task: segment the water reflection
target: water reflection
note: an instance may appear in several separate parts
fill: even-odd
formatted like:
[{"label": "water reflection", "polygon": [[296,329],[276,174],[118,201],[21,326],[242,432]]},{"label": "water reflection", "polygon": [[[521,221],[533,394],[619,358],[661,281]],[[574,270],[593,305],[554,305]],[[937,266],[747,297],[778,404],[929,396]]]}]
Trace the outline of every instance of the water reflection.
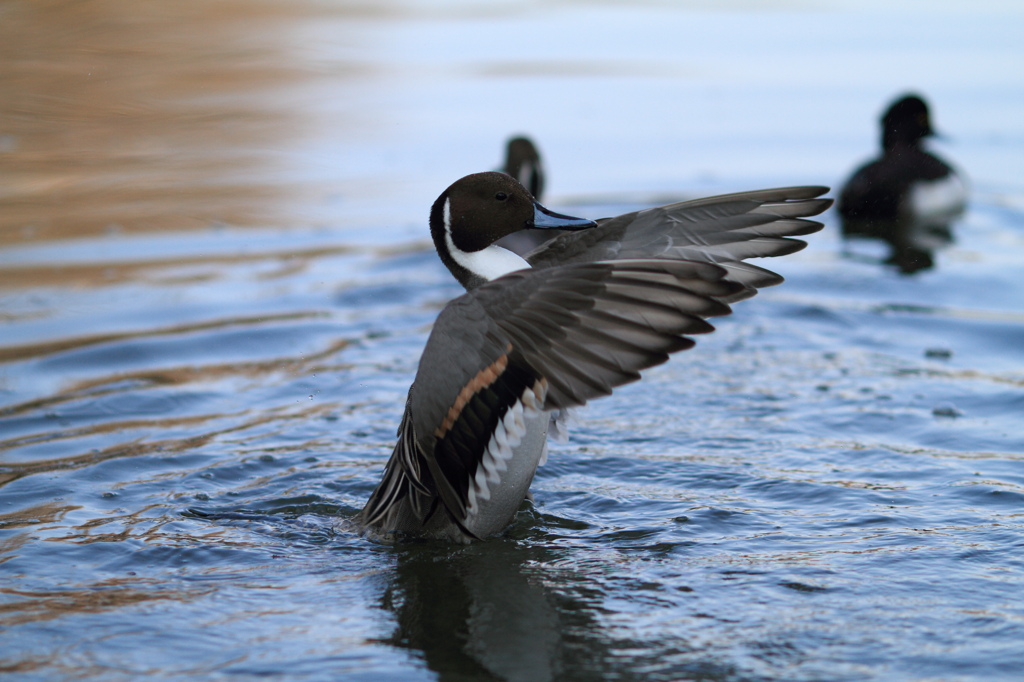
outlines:
[{"label": "water reflection", "polygon": [[881,118],[882,155],[857,169],[841,191],[838,208],[843,219],[843,236],[875,238],[888,243],[891,250],[887,262],[907,274],[934,267],[934,252],[953,242],[952,224],[964,211],[967,189],[957,173],[948,163],[921,147],[923,139],[935,135],[927,105],[919,95],[907,94],[892,103]]},{"label": "water reflection", "polygon": [[[883,242],[890,248],[884,262],[895,267],[903,274],[911,274],[933,268],[935,264],[935,254],[954,243],[955,239],[953,228],[951,224],[934,225],[919,221],[907,220],[896,220],[879,225],[874,229],[867,229],[847,221],[843,222],[843,237],[856,239],[867,238]],[[851,253],[847,243],[847,254]]]},{"label": "water reflection", "polygon": [[97,235],[117,231],[134,232],[205,227],[211,224],[258,225],[277,224],[281,219],[279,201],[290,191],[283,177],[285,169],[276,150],[304,129],[295,107],[281,106],[281,89],[307,76],[285,54],[287,32],[274,30],[282,13],[299,14],[308,3],[219,2],[215,3],[104,0],[84,3],[5,3],[0,40],[0,158],[5,168],[0,226],[0,246],[32,239],[56,239]]},{"label": "water reflection", "polygon": [[679,636],[662,641],[646,639],[640,644],[602,621],[620,614],[606,602],[623,589],[623,579],[601,575],[610,568],[604,559],[596,558],[591,566],[582,565],[572,552],[554,550],[549,538],[540,546],[501,539],[458,548],[429,543],[401,547],[393,585],[384,593],[383,606],[395,613],[399,625],[390,640],[393,645],[421,652],[429,668],[443,679],[529,680],[538,682],[562,679],[699,679],[720,680],[741,678],[733,666],[720,663]]},{"label": "water reflection", "polygon": [[385,604],[396,612],[399,626],[393,637],[394,644],[422,652],[429,667],[444,679],[460,678],[546,681],[559,677],[565,666],[565,612],[557,607],[541,582],[530,579],[526,568],[541,552],[522,549],[511,543],[501,542],[485,548],[474,546],[456,550],[424,546],[407,551],[399,559],[395,583],[385,596]]}]

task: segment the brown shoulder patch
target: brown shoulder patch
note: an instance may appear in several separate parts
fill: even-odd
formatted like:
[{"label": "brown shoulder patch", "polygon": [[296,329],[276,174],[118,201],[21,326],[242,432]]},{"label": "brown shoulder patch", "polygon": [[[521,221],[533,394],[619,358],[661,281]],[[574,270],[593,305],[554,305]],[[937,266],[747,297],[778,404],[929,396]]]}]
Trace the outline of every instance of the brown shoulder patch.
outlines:
[{"label": "brown shoulder patch", "polygon": [[465,406],[476,393],[494,383],[507,367],[508,363],[508,353],[511,349],[510,343],[506,352],[489,365],[476,374],[463,388],[459,393],[441,424],[435,429],[434,434],[438,439],[443,438],[458,419]]}]

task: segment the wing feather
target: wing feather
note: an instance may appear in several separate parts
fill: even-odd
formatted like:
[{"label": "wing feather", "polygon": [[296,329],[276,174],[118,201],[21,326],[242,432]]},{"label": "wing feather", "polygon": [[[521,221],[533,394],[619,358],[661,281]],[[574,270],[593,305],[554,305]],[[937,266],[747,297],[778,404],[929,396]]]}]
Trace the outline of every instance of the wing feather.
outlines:
[{"label": "wing feather", "polygon": [[[832,204],[831,200],[816,198],[828,188],[808,186],[745,192],[676,203],[629,213],[599,221],[596,229],[566,233],[541,245],[525,256],[534,268],[546,268],[572,263],[637,258],[673,258],[717,263],[728,266],[747,258],[785,255],[803,249],[807,244],[792,237],[809,235],[821,229],[821,223],[804,219],[822,212]],[[755,288],[780,283],[781,278],[764,270],[770,277],[751,277],[756,270],[738,268],[748,279],[733,278]]]}]

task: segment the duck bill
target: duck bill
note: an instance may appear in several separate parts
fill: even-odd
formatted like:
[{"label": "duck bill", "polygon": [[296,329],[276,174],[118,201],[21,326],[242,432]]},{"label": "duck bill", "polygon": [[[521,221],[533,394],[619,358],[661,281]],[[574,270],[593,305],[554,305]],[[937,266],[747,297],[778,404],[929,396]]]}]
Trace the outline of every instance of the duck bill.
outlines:
[{"label": "duck bill", "polygon": [[533,220],[526,226],[530,228],[573,230],[581,230],[596,227],[597,223],[591,220],[563,215],[551,211],[537,202],[533,202],[535,208]]}]

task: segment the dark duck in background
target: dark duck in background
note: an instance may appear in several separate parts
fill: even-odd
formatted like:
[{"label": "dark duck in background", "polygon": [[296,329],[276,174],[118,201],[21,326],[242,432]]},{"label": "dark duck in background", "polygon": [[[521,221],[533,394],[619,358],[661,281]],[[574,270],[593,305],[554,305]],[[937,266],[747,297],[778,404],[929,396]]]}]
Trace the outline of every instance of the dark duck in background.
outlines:
[{"label": "dark duck in background", "polygon": [[844,237],[866,237],[884,240],[892,247],[888,261],[907,274],[933,267],[933,252],[953,240],[952,223],[963,213],[967,195],[965,183],[950,165],[921,146],[924,138],[934,135],[927,104],[919,95],[907,94],[894,102],[882,117],[882,155],[857,169],[842,189],[838,203]]},{"label": "dark duck in background", "polygon": [[539,201],[542,197],[544,186],[544,176],[543,167],[539,151],[531,139],[524,136],[517,136],[507,140],[506,155],[503,171],[517,180]]}]

